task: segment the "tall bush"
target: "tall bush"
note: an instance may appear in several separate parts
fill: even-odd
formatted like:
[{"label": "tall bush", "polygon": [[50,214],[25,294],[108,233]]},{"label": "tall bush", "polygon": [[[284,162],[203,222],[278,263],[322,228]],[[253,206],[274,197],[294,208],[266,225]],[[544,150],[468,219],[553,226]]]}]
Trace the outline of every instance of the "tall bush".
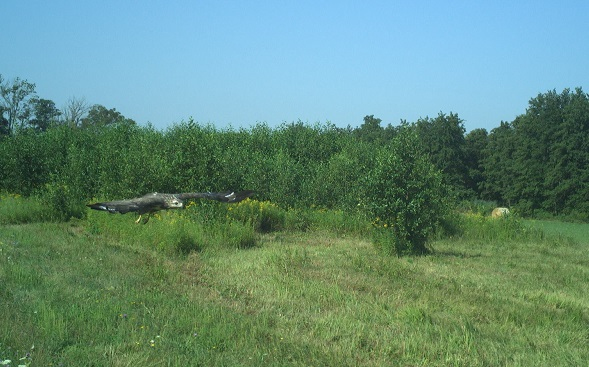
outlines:
[{"label": "tall bush", "polygon": [[374,169],[369,172],[365,186],[365,207],[374,218],[375,230],[375,242],[388,252],[397,255],[422,254],[427,252],[426,244],[428,237],[434,230],[436,226],[448,211],[448,191],[442,180],[441,172],[437,170],[420,147],[419,140],[416,133],[405,127],[400,132],[393,140],[390,146],[382,149],[377,153]]}]

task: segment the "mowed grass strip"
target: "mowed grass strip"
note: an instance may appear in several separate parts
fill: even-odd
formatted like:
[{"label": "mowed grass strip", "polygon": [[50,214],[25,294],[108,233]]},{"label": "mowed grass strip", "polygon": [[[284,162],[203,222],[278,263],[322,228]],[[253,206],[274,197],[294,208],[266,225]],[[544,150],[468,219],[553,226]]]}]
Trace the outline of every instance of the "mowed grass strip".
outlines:
[{"label": "mowed grass strip", "polygon": [[325,231],[307,232],[279,232],[263,235],[254,248],[209,247],[186,255],[174,255],[124,229],[121,239],[102,235],[99,227],[86,230],[82,223],[72,225],[47,223],[0,227],[0,359],[17,360],[30,352],[31,365],[97,365],[112,366],[145,365],[328,365],[339,366],[372,365],[554,366],[583,365],[589,358],[589,257],[585,244],[568,241],[486,243],[482,241],[447,240],[435,242],[433,256],[399,258],[384,256],[365,239],[335,235]]},{"label": "mowed grass strip", "polygon": [[526,222],[529,226],[542,229],[545,233],[565,239],[568,238],[575,240],[582,244],[589,245],[589,226],[585,223],[562,222],[551,220],[527,220]]}]

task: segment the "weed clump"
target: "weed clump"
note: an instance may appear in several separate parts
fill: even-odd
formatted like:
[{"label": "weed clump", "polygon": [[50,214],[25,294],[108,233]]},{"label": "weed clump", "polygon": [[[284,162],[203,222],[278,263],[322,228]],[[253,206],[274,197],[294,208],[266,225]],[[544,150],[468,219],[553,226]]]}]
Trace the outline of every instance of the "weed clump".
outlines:
[{"label": "weed clump", "polygon": [[76,200],[76,196],[75,189],[73,189],[68,185],[56,183],[46,184],[45,192],[41,200],[54,219],[60,221],[66,221],[72,218],[82,219],[86,211],[84,203],[80,200]]},{"label": "weed clump", "polygon": [[18,194],[11,194],[5,193],[0,195],[0,224],[6,225],[11,224],[20,224],[50,221],[52,218],[51,211],[47,209],[39,199],[35,197],[23,197]]},{"label": "weed clump", "polygon": [[526,226],[521,218],[516,215],[512,215],[496,218],[478,213],[469,212],[452,217],[454,227],[456,231],[456,237],[461,239],[493,242],[510,241],[526,242],[531,241],[541,241],[545,239],[545,235],[543,231],[539,229]]},{"label": "weed clump", "polygon": [[275,204],[269,201],[262,201],[247,199],[235,205],[228,206],[228,217],[245,224],[250,224],[256,232],[270,232],[284,229],[286,220],[286,211],[282,209]]}]

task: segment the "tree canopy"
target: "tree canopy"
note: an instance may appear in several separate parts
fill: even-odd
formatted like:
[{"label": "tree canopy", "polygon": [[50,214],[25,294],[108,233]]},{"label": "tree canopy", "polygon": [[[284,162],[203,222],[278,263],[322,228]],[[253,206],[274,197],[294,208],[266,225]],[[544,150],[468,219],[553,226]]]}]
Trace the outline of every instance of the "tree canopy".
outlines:
[{"label": "tree canopy", "polygon": [[434,118],[424,117],[412,123],[402,121],[398,126],[381,126],[382,119],[367,114],[358,128],[341,129],[330,123],[310,125],[299,121],[272,128],[262,122],[249,129],[221,130],[189,120],[160,131],[150,126],[141,126],[115,109],[98,104],[90,105],[83,99],[72,98],[61,111],[52,100],[37,97],[34,84],[18,78],[7,82],[0,74],[0,169],[0,190],[28,195],[54,187],[67,187],[74,198],[138,195],[148,191],[241,188],[255,188],[266,198],[288,206],[309,205],[336,208],[356,208],[366,194],[367,177],[376,177],[375,168],[384,174],[379,179],[385,188],[389,169],[382,165],[388,153],[396,151],[392,143],[406,130],[411,130],[417,139],[404,139],[414,143],[441,174],[442,180],[456,198],[489,200],[511,207],[525,215],[569,215],[589,221],[589,96],[580,88],[540,93],[529,101],[526,111],[510,122],[503,121],[488,133],[485,129],[476,129],[467,133],[462,119],[455,113],[440,113]]},{"label": "tree canopy", "polygon": [[512,123],[502,122],[500,127],[492,130],[487,147],[484,151],[483,166],[484,185],[483,196],[509,204],[516,205],[522,213],[530,214],[541,212],[552,214],[587,213],[589,209],[589,97],[580,87],[573,91],[566,89],[560,94],[553,90],[531,99],[525,114],[518,116]]}]

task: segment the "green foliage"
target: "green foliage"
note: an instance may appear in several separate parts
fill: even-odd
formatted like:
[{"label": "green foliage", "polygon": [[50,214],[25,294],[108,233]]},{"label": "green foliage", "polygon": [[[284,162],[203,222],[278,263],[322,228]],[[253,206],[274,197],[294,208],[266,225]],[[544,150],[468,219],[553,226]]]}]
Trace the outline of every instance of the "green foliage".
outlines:
[{"label": "green foliage", "polygon": [[[96,236],[106,237],[133,247],[141,247],[153,249],[168,255],[187,255],[192,252],[213,251],[221,249],[244,249],[254,247],[258,241],[258,235],[251,225],[229,220],[224,216],[210,217],[211,208],[198,213],[191,209],[156,213],[146,225],[134,224],[134,217],[127,215],[123,217],[94,211],[88,212],[88,228]],[[216,210],[217,214],[226,212],[226,209]],[[199,206],[199,210],[204,208]]]},{"label": "green foliage", "polygon": [[474,129],[465,136],[464,143],[464,153],[465,163],[467,171],[467,175],[465,184],[465,188],[471,197],[479,198],[481,197],[482,185],[484,181],[484,170],[482,163],[489,139],[487,131],[484,129]]},{"label": "green foliage", "polygon": [[[200,190],[226,190],[225,186],[217,189],[212,180],[213,175],[220,175],[218,158],[221,149],[217,144],[220,133],[210,126],[200,126],[190,119],[189,122],[172,127],[167,132],[164,139],[165,143],[165,156],[174,190],[185,192]],[[224,174],[231,174],[230,170]]]},{"label": "green foliage", "polygon": [[86,212],[86,209],[83,202],[79,199],[71,187],[65,184],[52,183],[47,185],[40,200],[46,210],[53,219],[61,221],[66,221],[72,218],[83,218]]},{"label": "green foliage", "polygon": [[484,180],[482,184],[482,192],[483,198],[505,204],[516,203],[518,194],[513,190],[513,180],[516,174],[513,162],[513,157],[516,146],[514,140],[514,131],[512,125],[506,122],[501,122],[500,126],[491,131],[486,149],[484,151],[484,156],[482,163],[484,170]]},{"label": "green foliage", "polygon": [[334,210],[317,209],[313,210],[308,210],[307,215],[311,230],[320,231],[327,231],[342,236],[350,235],[359,236],[364,236],[369,234],[371,230],[371,224],[364,213],[357,211],[354,212],[341,210]]},{"label": "green foliage", "polygon": [[437,225],[447,212],[449,203],[448,193],[444,184],[440,173],[427,158],[426,154],[419,148],[419,141],[417,135],[409,129],[404,129],[394,139],[391,146],[380,150],[376,157],[376,165],[367,178],[365,204],[368,211],[376,220],[375,242],[388,252],[399,255],[412,254],[422,254],[427,252],[426,243],[429,235],[433,233]]},{"label": "green foliage", "polygon": [[466,213],[455,217],[454,218],[459,229],[459,235],[454,237],[464,240],[475,241],[482,241],[494,245],[499,243],[512,242],[540,242],[545,239],[545,235],[543,231],[531,228],[524,223],[523,220],[514,215],[505,216],[497,218],[493,218],[488,215],[484,215],[477,213]]},{"label": "green foliage", "polygon": [[229,218],[236,220],[244,224],[248,224],[255,230],[259,232],[269,232],[283,229],[285,225],[286,212],[275,204],[268,201],[262,201],[247,199],[234,205],[228,206],[228,214]]},{"label": "green foliage", "polygon": [[[273,129],[262,123],[249,129],[221,130],[189,120],[162,131],[136,125],[116,111],[96,107],[82,125],[72,116],[71,126],[45,126],[57,113],[49,100],[41,100],[33,120],[26,120],[26,107],[14,116],[39,128],[8,129],[8,107],[0,104],[0,191],[0,219],[0,352],[0,361],[32,355],[21,363],[39,364],[174,365],[382,365],[460,364],[477,365],[533,364],[580,364],[587,360],[585,310],[586,224],[569,227],[574,236],[546,235],[535,227],[563,231],[561,222],[530,226],[517,213],[586,220],[589,212],[588,95],[579,90],[543,93],[531,100],[527,113],[491,131],[472,131],[465,138],[461,120],[454,114],[422,119],[410,126],[381,128],[381,120],[370,114],[359,129],[340,129],[330,124],[287,123]],[[192,204],[185,210],[159,212],[145,225],[135,225],[133,214],[115,215],[90,210],[84,206],[91,198],[110,199],[125,198],[152,192],[213,191],[255,189],[257,197],[234,205],[205,201]],[[446,182],[466,198],[479,191],[485,201],[469,201],[450,213]],[[374,243],[391,255],[422,254],[435,247],[432,256],[413,258],[382,257],[365,238],[371,236]],[[514,207],[516,215],[498,219],[487,216],[497,203]],[[71,220],[67,223],[34,223]]]},{"label": "green foliage", "polygon": [[23,130],[2,140],[2,154],[0,158],[2,165],[2,174],[0,179],[2,183],[1,189],[10,192],[25,195],[31,195],[35,190],[40,188],[47,182],[49,174],[53,168],[50,156],[48,154],[54,149],[49,145],[50,141],[30,130]]},{"label": "green foliage", "polygon": [[502,123],[500,127],[491,132],[483,163],[485,181],[483,185],[486,198],[509,204],[515,207],[524,215],[548,213],[555,215],[566,215],[573,212],[587,212],[589,208],[589,193],[587,184],[589,180],[589,115],[589,95],[578,88],[573,92],[566,88],[560,95],[552,90],[531,99],[525,114],[519,116],[511,123]]},{"label": "green foliage", "polygon": [[162,224],[168,227],[167,232],[164,237],[159,239],[155,245],[158,250],[171,255],[176,254],[187,255],[192,252],[211,251],[222,249],[245,249],[253,247],[258,243],[258,236],[251,226],[244,225],[238,222],[212,222],[205,225],[186,221],[179,221],[166,224]]},{"label": "green foliage", "polygon": [[360,140],[371,144],[375,144],[379,146],[388,144],[397,133],[397,129],[389,124],[386,128],[380,127],[382,120],[379,118],[375,118],[374,115],[368,115],[363,118],[363,124],[358,128],[353,130],[354,135]]},{"label": "green foliage", "polygon": [[436,118],[427,118],[420,119],[413,125],[425,150],[429,155],[432,162],[436,168],[442,171],[444,181],[461,196],[466,197],[470,195],[465,191],[468,178],[468,174],[466,160],[465,142],[463,120],[459,118],[457,114],[451,113],[447,115],[440,112]]},{"label": "green foliage", "polygon": [[335,209],[339,208],[351,212],[356,211],[361,198],[363,194],[363,180],[372,168],[376,147],[367,143],[350,141],[341,151],[331,156],[329,160],[321,163],[317,165],[313,181],[308,186],[307,197],[312,199],[307,206],[329,208]]},{"label": "green foliage", "polygon": [[4,225],[15,224],[30,223],[48,221],[53,219],[52,212],[47,210],[46,206],[37,197],[22,197],[17,194],[2,193],[0,196],[0,224]]},{"label": "green foliage", "polygon": [[[95,212],[88,220],[71,223],[41,223],[0,227],[0,359],[37,366],[77,365],[278,366],[372,366],[395,365],[484,366],[507,365],[561,366],[582,365],[588,360],[586,271],[588,262],[586,224],[574,226],[581,242],[449,240],[437,241],[433,255],[414,258],[383,257],[367,240],[331,235],[325,232],[284,232],[268,235],[255,247],[243,250],[219,246],[181,256],[173,249],[170,254],[145,240],[170,230],[191,236],[196,223],[186,223],[184,229],[172,227],[180,210],[145,226],[135,225],[130,217]],[[550,223],[553,230],[563,230],[562,223]],[[90,224],[100,224],[100,231],[89,230]]]},{"label": "green foliage", "polygon": [[11,81],[5,81],[0,73],[0,106],[1,118],[6,113],[6,124],[5,129],[8,134],[14,133],[18,129],[25,128],[31,113],[31,102],[35,96],[35,84],[19,78],[18,77]]},{"label": "green foliage", "polygon": [[273,157],[269,160],[267,176],[267,191],[262,191],[268,199],[285,206],[293,207],[297,206],[298,201],[302,199],[302,188],[303,182],[307,179],[306,174],[311,172],[307,169],[304,169],[303,165],[299,163],[285,151],[281,150],[275,152]]},{"label": "green foliage", "polygon": [[233,249],[248,249],[254,247],[258,241],[258,236],[253,227],[241,223],[232,221],[225,224],[218,233],[218,241],[221,241],[219,246]]},{"label": "green foliage", "polygon": [[486,215],[490,215],[494,209],[498,207],[497,203],[493,201],[477,200],[472,200],[468,201],[462,201],[458,204],[457,209],[462,213],[472,213],[483,216]]},{"label": "green foliage", "polygon": [[[57,112],[49,100],[35,99],[40,129],[18,129],[0,139],[0,189],[25,196],[44,195],[44,191],[53,190],[48,194],[58,197],[59,187],[66,187],[69,203],[84,202],[90,198],[115,199],[137,196],[150,192],[216,191],[254,189],[262,202],[268,200],[283,208],[305,209],[311,207],[354,212],[363,205],[366,195],[378,195],[369,191],[365,178],[380,175],[374,170],[382,170],[382,158],[394,138],[408,128],[418,133],[415,144],[421,146],[435,166],[442,171],[442,178],[454,195],[464,199],[484,199],[517,209],[522,215],[559,216],[585,220],[589,211],[589,144],[589,97],[578,88],[573,92],[541,94],[530,101],[529,111],[512,122],[504,122],[488,134],[482,129],[474,130],[465,136],[464,124],[457,114],[440,114],[435,118],[419,119],[415,124],[382,128],[380,119],[368,114],[359,129],[340,129],[329,123],[309,125],[300,121],[271,128],[266,124],[258,124],[250,129],[220,130],[211,125],[200,125],[191,119],[162,131],[155,130],[152,126],[138,126],[115,110],[95,105],[83,124],[44,126]],[[6,116],[6,107],[0,106]]]},{"label": "green foliage", "polygon": [[39,98],[35,98],[31,100],[33,118],[29,121],[29,125],[35,129],[42,131],[46,131],[50,126],[57,124],[57,118],[61,115],[61,111],[57,109],[54,102],[50,100]]},{"label": "green foliage", "polygon": [[116,124],[136,124],[133,120],[126,118],[119,112],[115,108],[109,109],[101,105],[94,105],[88,110],[87,116],[81,119],[81,127],[86,128],[92,126],[104,126]]}]

